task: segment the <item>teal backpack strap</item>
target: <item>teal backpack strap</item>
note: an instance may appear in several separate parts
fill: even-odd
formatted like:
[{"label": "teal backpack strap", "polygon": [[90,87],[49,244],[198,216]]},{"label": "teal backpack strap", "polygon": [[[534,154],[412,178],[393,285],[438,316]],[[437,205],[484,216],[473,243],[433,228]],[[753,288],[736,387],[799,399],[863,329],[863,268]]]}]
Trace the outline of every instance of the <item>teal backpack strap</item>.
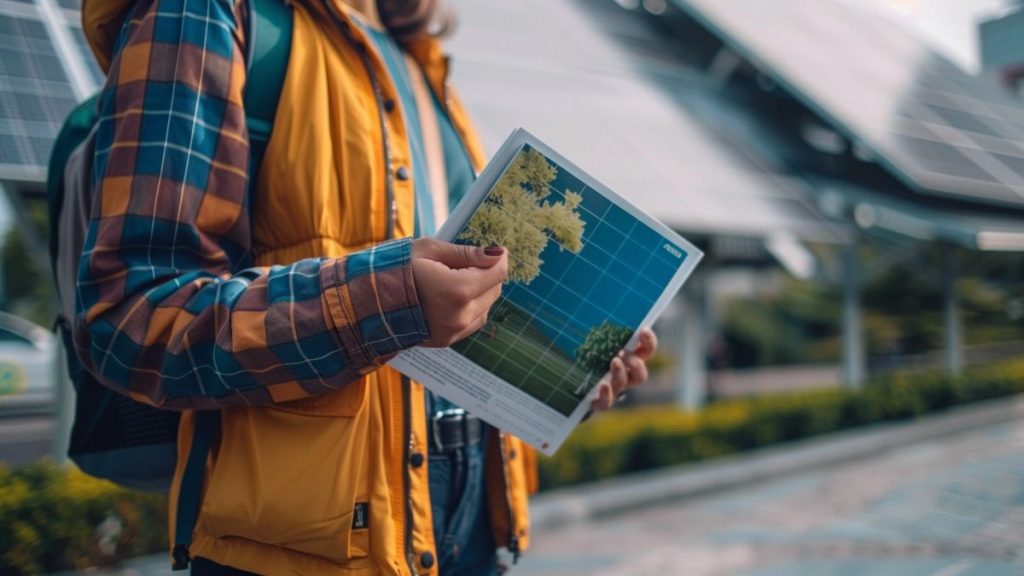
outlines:
[{"label": "teal backpack strap", "polygon": [[178,505],[175,526],[175,540],[172,555],[172,570],[186,570],[190,562],[189,548],[201,501],[203,482],[207,459],[213,439],[219,431],[221,414],[219,410],[197,411],[192,442],[178,495]]},{"label": "teal backpack strap", "polygon": [[250,141],[250,177],[254,178],[258,172],[272,129],[290,55],[293,23],[292,8],[280,0],[250,0],[250,9],[247,34],[249,49],[247,56],[247,67],[248,71],[244,95],[246,118]]},{"label": "teal backpack strap", "polygon": [[[269,140],[285,76],[290,54],[293,19],[292,9],[281,0],[249,0],[249,15],[246,33],[248,50],[246,57],[248,74],[243,96],[250,141],[250,184],[255,179]],[[193,438],[179,491],[172,555],[172,570],[186,570],[190,562],[189,549],[194,528],[199,514],[206,463],[213,440],[220,433],[220,410],[197,412]]]}]

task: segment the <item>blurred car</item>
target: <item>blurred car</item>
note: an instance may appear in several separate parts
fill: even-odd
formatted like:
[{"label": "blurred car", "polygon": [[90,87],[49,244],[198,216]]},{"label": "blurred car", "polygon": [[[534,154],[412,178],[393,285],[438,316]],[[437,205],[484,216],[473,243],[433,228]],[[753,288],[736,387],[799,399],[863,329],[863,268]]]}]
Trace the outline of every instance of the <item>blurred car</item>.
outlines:
[{"label": "blurred car", "polygon": [[55,336],[48,330],[30,321],[8,313],[0,312],[0,414],[9,415],[53,412],[55,407],[54,380],[53,376]]}]

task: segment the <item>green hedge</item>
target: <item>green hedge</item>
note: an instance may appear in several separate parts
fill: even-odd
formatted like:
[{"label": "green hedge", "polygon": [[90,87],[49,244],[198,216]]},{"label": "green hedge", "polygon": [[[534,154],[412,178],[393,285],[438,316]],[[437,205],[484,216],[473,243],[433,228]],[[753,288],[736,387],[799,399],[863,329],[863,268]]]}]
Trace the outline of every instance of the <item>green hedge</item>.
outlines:
[{"label": "green hedge", "polygon": [[25,575],[113,564],[123,559],[167,549],[167,509],[165,496],[138,493],[119,488],[110,483],[89,477],[74,469],[57,467],[51,463],[45,462],[14,470],[0,467],[0,575]]},{"label": "green hedge", "polygon": [[1024,360],[972,370],[958,379],[935,374],[901,375],[872,381],[860,391],[825,390],[739,399],[716,403],[695,414],[669,407],[624,409],[603,414],[580,426],[553,457],[541,459],[540,476],[542,490],[606,478],[626,473],[696,461],[777,443],[873,423],[911,418],[955,405],[1024,392]]}]

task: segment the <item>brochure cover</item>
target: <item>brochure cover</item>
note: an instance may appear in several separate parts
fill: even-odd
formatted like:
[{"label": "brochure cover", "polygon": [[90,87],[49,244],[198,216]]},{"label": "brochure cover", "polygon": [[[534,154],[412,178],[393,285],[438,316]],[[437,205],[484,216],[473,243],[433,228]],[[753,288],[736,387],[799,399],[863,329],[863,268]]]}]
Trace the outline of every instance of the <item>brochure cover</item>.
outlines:
[{"label": "brochure cover", "polygon": [[402,352],[389,364],[497,428],[516,435],[547,455],[553,454],[586,413],[613,356],[623,347],[633,347],[638,328],[652,325],[701,259],[702,253],[690,243],[600,183],[521,128],[512,133],[438,232],[438,239],[481,246],[502,245],[509,251],[509,277],[482,330],[446,349],[415,348]]}]

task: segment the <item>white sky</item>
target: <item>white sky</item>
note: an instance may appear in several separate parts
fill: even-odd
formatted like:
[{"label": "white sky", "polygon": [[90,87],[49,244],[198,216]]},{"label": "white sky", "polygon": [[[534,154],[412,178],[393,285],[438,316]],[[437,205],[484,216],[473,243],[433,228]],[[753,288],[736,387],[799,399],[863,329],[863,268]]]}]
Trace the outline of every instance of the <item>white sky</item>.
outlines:
[{"label": "white sky", "polygon": [[976,72],[980,69],[977,30],[979,22],[1000,15],[1019,2],[1014,0],[849,0],[858,3],[874,3],[883,11],[904,20],[921,32],[923,38],[970,72]]}]

